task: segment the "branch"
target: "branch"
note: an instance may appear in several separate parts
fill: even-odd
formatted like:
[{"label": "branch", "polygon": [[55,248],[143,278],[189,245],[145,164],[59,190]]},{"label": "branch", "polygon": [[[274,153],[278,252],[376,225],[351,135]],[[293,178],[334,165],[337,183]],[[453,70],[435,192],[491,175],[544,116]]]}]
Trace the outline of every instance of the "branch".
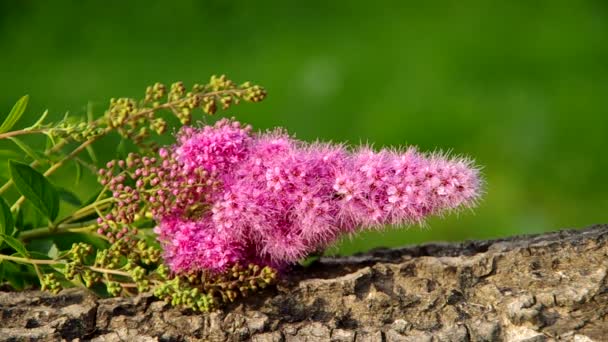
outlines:
[{"label": "branch", "polygon": [[[261,293],[214,313],[194,313],[174,308],[146,294],[131,298],[95,299],[82,290],[63,291],[56,297],[40,292],[0,293],[0,307],[9,313],[16,307],[25,313],[4,321],[0,329],[0,339],[24,339],[35,331],[42,340],[82,338],[104,340],[120,335],[123,340],[146,339],[225,341],[290,341],[295,340],[332,341],[400,341],[404,340],[471,341],[546,341],[553,340],[604,341],[608,317],[608,225],[599,225],[583,230],[573,230],[487,241],[424,245],[394,249],[380,249],[352,257],[324,258],[307,268],[296,268],[284,275],[285,282],[275,290]],[[22,329],[28,324],[39,327],[34,330]],[[34,312],[46,312],[37,317]]]}]

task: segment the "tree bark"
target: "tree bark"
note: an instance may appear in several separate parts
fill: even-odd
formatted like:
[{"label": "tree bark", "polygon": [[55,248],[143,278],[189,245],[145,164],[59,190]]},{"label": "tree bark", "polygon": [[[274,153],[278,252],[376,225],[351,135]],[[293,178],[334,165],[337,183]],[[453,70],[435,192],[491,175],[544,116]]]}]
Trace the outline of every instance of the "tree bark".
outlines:
[{"label": "tree bark", "polygon": [[149,295],[127,298],[97,299],[82,290],[66,290],[55,296],[38,292],[0,292],[0,341],[38,340],[49,341],[77,339],[99,341],[437,341],[608,341],[608,225],[598,225],[582,230],[569,230],[533,236],[522,236],[499,240],[432,244],[394,249],[380,249],[352,257],[322,258],[310,267],[294,269],[276,289],[269,290],[226,307],[222,311],[200,314],[173,308]]}]

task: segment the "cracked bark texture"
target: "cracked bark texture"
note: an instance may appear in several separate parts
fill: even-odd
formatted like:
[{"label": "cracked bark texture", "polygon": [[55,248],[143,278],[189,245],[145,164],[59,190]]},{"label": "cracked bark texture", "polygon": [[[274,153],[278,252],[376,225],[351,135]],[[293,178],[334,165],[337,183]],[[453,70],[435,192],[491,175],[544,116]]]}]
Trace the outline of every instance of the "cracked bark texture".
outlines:
[{"label": "cracked bark texture", "polygon": [[383,249],[352,257],[324,258],[310,267],[295,269],[278,287],[212,313],[195,313],[171,307],[149,295],[127,298],[98,299],[82,290],[66,290],[56,296],[33,291],[18,293],[0,292],[0,341],[54,341],[75,339],[98,341],[428,341],[608,341],[608,225],[598,225],[582,230],[570,230],[533,236],[524,236],[498,240],[443,244],[431,244],[394,249]]}]

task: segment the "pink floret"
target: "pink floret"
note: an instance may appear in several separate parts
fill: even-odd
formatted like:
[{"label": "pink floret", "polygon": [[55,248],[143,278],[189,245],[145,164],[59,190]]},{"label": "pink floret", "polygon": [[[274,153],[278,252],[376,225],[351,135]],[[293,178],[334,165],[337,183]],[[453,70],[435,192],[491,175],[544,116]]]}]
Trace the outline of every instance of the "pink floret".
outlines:
[{"label": "pink floret", "polygon": [[213,226],[204,221],[187,221],[176,218],[168,218],[160,221],[156,230],[159,234],[159,239],[163,245],[163,256],[173,272],[180,273],[187,273],[203,269],[215,272],[220,271],[242,259],[242,251],[239,244],[232,241],[216,231]]},{"label": "pink floret", "polygon": [[209,172],[216,171],[228,171],[230,167],[244,159],[248,153],[249,142],[251,138],[249,134],[250,127],[242,128],[239,122],[224,119],[219,121],[213,126],[206,126],[201,129],[195,129],[191,127],[185,127],[178,133],[178,144],[175,149],[176,159],[184,164],[185,167],[190,169],[201,168]]}]

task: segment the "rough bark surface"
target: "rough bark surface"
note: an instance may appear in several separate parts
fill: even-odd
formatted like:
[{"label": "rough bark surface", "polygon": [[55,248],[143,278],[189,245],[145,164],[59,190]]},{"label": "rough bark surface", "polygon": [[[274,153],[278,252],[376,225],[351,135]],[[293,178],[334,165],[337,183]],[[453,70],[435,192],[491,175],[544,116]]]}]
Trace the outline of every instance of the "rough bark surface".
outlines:
[{"label": "rough bark surface", "polygon": [[395,249],[376,250],[362,255],[340,258],[324,258],[309,268],[295,270],[286,282],[274,289],[214,313],[200,314],[172,308],[148,295],[131,298],[97,299],[82,290],[67,290],[55,296],[38,292],[0,292],[0,341],[40,340],[47,341],[80,339],[98,341],[425,341],[608,341],[608,225],[599,225],[583,230],[570,230],[534,236],[524,236],[492,241],[478,241],[450,244],[431,244]]}]

